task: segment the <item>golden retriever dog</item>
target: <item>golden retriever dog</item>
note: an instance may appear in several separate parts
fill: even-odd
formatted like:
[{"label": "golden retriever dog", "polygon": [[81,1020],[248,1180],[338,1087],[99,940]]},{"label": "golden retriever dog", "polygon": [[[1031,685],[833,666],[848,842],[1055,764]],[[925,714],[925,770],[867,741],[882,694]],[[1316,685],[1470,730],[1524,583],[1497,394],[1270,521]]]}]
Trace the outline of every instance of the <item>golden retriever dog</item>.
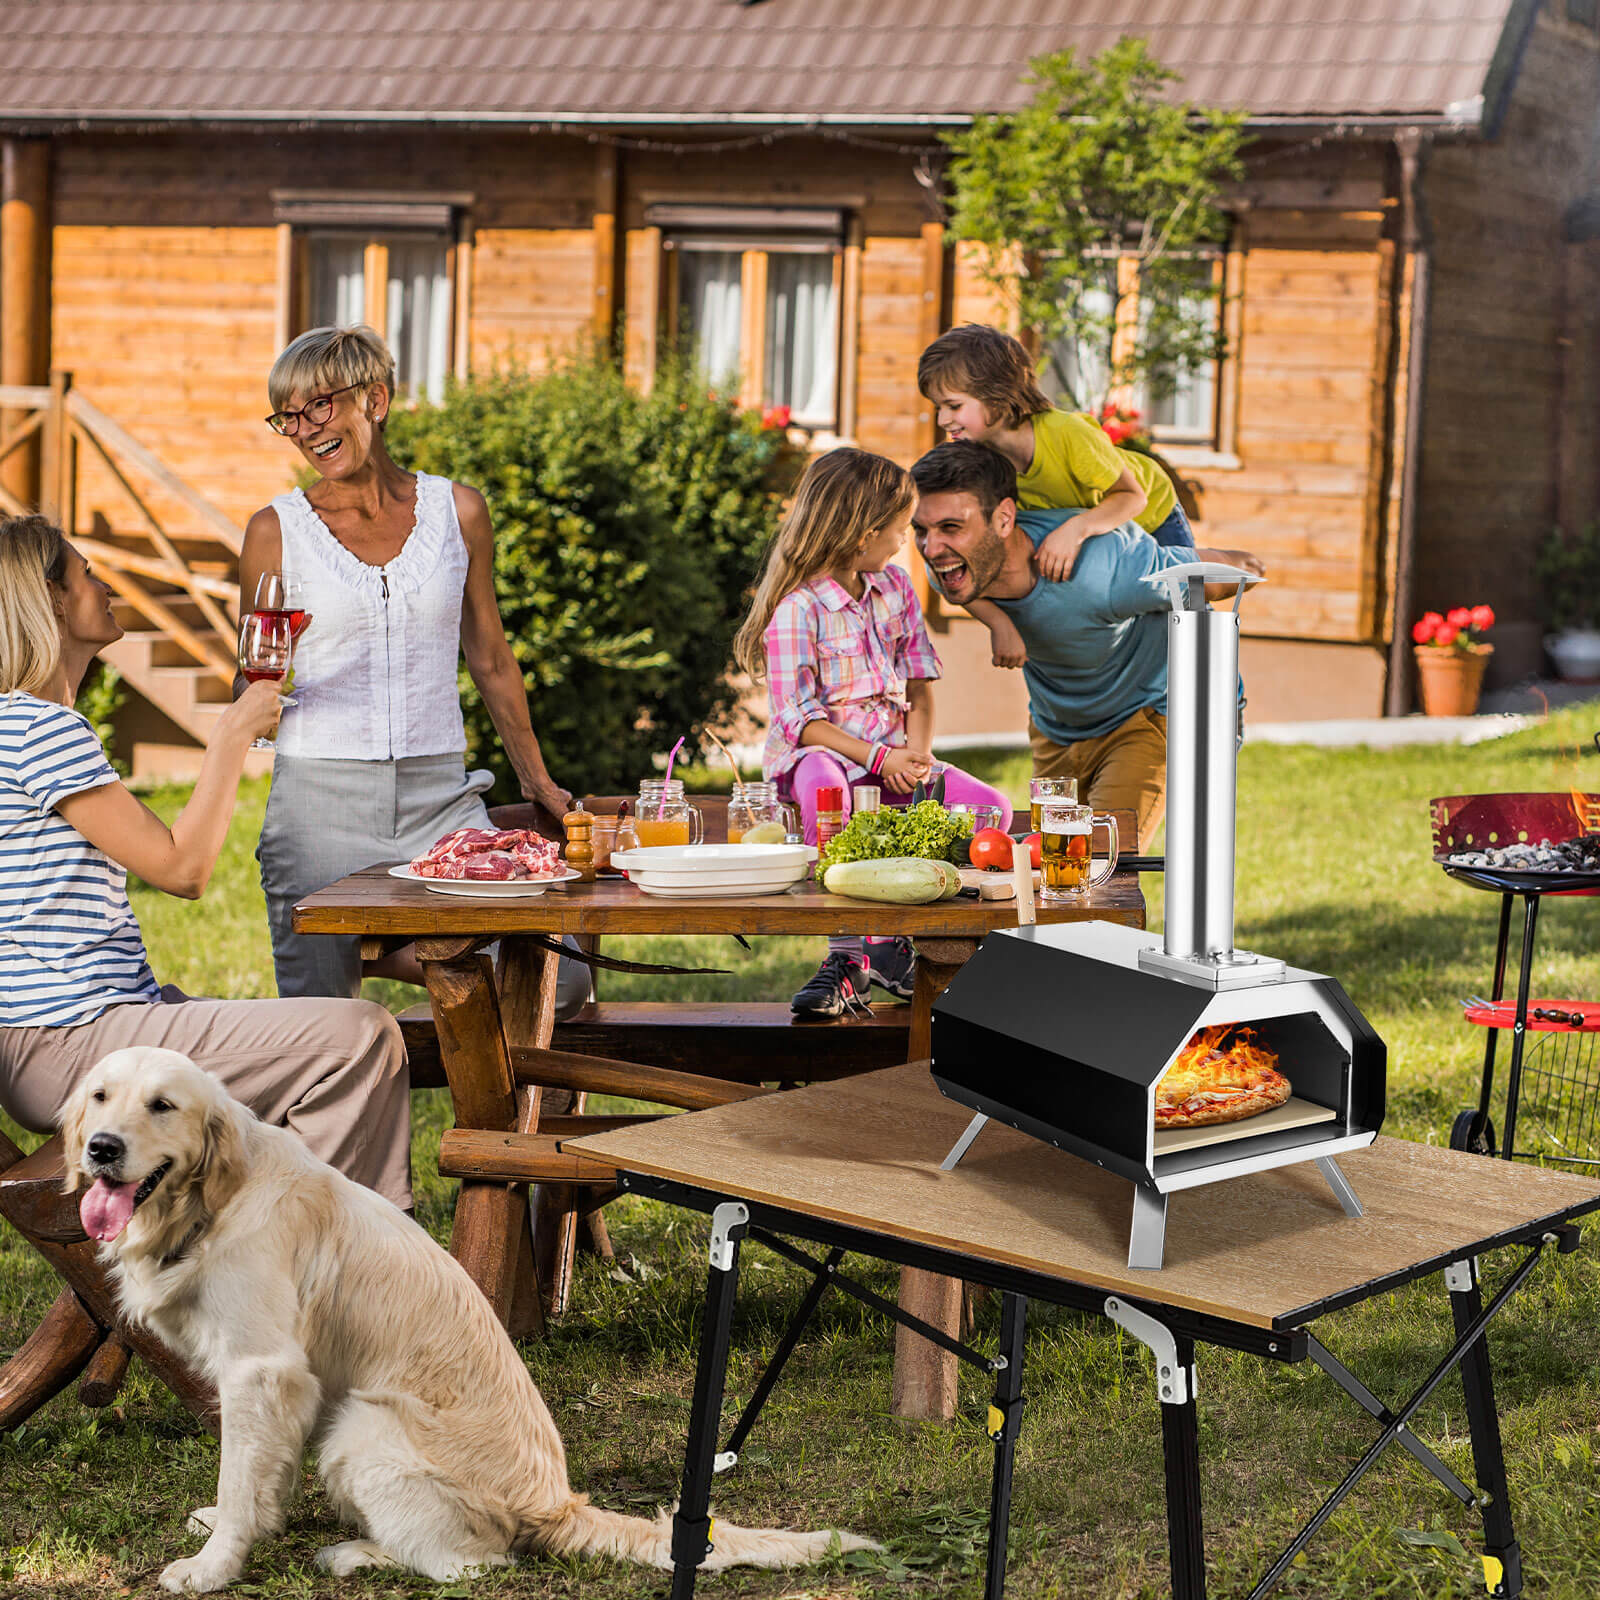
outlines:
[{"label": "golden retriever dog", "polygon": [[[561,1437],[538,1390],[488,1303],[459,1264],[393,1205],[314,1158],[291,1132],[265,1125],[184,1055],[159,1047],[119,1049],[98,1063],[71,1099],[63,1123],[68,1193],[84,1187],[79,1214],[117,1282],[121,1306],[215,1384],[221,1402],[221,1461],[216,1505],[196,1511],[190,1526],[210,1535],[199,1554],[168,1564],[159,1581],[171,1592],[208,1592],[239,1579],[255,1541],[282,1530],[307,1443],[316,1443],[320,1474],[343,1518],[363,1536],[319,1551],[318,1563],[339,1576],[368,1565],[397,1565],[442,1582],[534,1550],[615,1556],[670,1569],[671,1516],[664,1509],[653,1521],[601,1510],[570,1489]],[[877,1548],[853,1535],[736,1528],[718,1520],[707,1568],[792,1565],[817,1560],[831,1548]]]}]

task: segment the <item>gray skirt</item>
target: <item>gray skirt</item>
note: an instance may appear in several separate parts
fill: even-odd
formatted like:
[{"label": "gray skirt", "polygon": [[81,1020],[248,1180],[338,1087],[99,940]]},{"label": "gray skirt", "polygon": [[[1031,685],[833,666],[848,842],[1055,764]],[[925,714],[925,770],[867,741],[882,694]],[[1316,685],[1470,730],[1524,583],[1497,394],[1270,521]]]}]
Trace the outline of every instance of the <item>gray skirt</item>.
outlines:
[{"label": "gray skirt", "polygon": [[311,893],[365,867],[415,858],[443,835],[463,827],[491,827],[483,797],[492,784],[492,774],[481,769],[467,774],[460,754],[406,758],[390,762],[287,757],[275,756],[271,789],[257,855],[267,904],[279,996],[359,997],[361,966],[358,937],[294,934],[291,925],[293,905]]}]

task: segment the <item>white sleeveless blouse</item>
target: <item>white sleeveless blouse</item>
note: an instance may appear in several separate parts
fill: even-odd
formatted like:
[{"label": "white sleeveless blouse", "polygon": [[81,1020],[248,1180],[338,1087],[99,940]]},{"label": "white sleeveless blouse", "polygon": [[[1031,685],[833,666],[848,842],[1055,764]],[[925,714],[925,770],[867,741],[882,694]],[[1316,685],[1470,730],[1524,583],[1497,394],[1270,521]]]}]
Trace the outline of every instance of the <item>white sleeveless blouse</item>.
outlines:
[{"label": "white sleeveless blouse", "polygon": [[461,646],[461,609],[468,559],[449,479],[418,473],[414,526],[397,556],[381,569],[361,561],[336,539],[299,488],[273,500],[282,535],[282,567],[301,576],[311,622],[295,647],[293,694],[299,706],[285,710],[276,740],[277,750],[291,757],[375,761],[463,752],[467,745],[456,680]]}]

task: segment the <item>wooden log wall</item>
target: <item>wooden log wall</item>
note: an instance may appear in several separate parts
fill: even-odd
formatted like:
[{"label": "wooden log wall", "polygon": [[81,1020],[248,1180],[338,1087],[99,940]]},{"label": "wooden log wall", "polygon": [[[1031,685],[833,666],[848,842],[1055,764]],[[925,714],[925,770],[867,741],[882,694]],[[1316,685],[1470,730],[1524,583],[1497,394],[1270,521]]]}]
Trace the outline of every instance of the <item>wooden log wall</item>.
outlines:
[{"label": "wooden log wall", "polygon": [[1578,526],[1596,515],[1596,431],[1600,421],[1595,382],[1596,243],[1568,244],[1563,215],[1592,180],[1590,154],[1600,81],[1600,44],[1593,29],[1570,24],[1544,7],[1526,51],[1502,133],[1493,144],[1442,146],[1433,151],[1423,181],[1433,227],[1434,269],[1417,550],[1417,599],[1420,609],[1491,601],[1503,619],[1495,634],[1498,675],[1516,676],[1540,666],[1538,601],[1532,557],[1560,516]]},{"label": "wooden log wall", "polygon": [[[507,358],[540,367],[557,351],[602,329],[601,297],[614,294],[627,371],[643,383],[669,338],[670,255],[644,215],[649,203],[706,200],[839,206],[852,221],[843,282],[859,282],[859,295],[844,312],[855,441],[907,462],[933,442],[931,410],[916,392],[915,363],[931,328],[967,320],[1009,320],[968,253],[942,251],[910,158],[803,140],[713,156],[629,154],[621,160],[582,141],[546,135],[395,135],[384,137],[67,136],[55,143],[54,361],[74,369],[79,387],[238,519],[292,483],[300,458],[264,429],[265,379],[284,322],[284,240],[271,195],[278,189],[471,193],[463,323],[469,369]],[[1247,191],[1245,246],[1232,264],[1238,341],[1225,449],[1172,452],[1204,488],[1205,538],[1257,550],[1272,565],[1274,582],[1251,602],[1246,631],[1269,637],[1367,643],[1382,637],[1395,463],[1389,438],[1395,297],[1405,292],[1382,236],[1387,194],[1379,151],[1349,144],[1285,157]],[[80,501],[87,514],[108,487],[91,482]]]}]

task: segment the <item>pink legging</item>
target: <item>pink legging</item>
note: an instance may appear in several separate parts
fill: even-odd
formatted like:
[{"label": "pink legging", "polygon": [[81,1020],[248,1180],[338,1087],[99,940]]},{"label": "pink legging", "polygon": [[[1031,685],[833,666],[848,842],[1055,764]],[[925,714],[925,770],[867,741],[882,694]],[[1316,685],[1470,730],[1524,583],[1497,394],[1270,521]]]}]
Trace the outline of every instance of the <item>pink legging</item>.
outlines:
[{"label": "pink legging", "polygon": [[[835,785],[843,790],[845,822],[851,815],[851,784],[840,758],[830,751],[814,749],[807,752],[781,784],[801,810],[806,843],[816,845],[816,789]],[[1000,813],[999,827],[1006,829],[1013,813],[1010,803],[999,791],[955,767],[936,763],[936,773],[942,769],[945,781],[944,799],[947,804],[989,805],[997,808]],[[896,794],[884,788],[883,804],[902,807],[909,803],[909,795]]]}]

